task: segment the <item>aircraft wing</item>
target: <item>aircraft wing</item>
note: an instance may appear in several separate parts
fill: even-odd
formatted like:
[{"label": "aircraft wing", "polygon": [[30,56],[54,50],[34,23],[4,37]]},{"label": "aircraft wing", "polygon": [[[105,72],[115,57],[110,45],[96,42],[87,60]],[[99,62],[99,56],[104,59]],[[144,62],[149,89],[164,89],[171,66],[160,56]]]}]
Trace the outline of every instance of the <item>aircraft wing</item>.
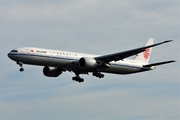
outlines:
[{"label": "aircraft wing", "polygon": [[174,40],[169,40],[155,44],[151,45],[138,48],[126,51],[116,53],[102,56],[95,57],[96,60],[102,61],[108,63],[113,61],[117,61],[122,60],[126,58],[131,56],[136,55],[139,53],[143,52],[148,48],[154,47],[165,43],[173,41]]}]

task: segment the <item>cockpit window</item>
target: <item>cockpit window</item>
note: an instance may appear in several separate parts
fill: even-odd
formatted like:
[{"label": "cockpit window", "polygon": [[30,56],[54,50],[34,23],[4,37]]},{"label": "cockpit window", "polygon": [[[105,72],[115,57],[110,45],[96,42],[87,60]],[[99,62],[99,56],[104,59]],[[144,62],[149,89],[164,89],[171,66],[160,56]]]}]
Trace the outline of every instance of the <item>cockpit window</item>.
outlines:
[{"label": "cockpit window", "polygon": [[19,52],[17,50],[13,50],[10,52]]}]

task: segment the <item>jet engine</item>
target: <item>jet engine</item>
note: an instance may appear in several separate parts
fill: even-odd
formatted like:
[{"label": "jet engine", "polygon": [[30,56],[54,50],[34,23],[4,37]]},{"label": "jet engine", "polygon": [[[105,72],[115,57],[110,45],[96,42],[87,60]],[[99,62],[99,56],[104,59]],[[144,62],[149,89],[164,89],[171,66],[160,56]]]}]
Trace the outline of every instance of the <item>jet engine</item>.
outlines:
[{"label": "jet engine", "polygon": [[97,65],[97,61],[93,58],[83,57],[79,59],[79,64],[80,68],[87,69],[94,69]]},{"label": "jet engine", "polygon": [[61,73],[62,75],[62,72],[59,68],[55,67],[46,67],[48,66],[44,67],[43,72],[44,75],[48,77],[58,77]]}]

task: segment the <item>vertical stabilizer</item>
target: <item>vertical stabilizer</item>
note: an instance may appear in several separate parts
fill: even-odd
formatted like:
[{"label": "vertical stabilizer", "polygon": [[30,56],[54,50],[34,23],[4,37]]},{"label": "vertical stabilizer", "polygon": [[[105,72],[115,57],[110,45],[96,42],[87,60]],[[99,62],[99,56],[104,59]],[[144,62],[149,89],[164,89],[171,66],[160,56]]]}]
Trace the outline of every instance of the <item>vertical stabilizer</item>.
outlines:
[{"label": "vertical stabilizer", "polygon": [[[149,63],[150,56],[151,54],[152,48],[147,48],[146,51],[142,52],[138,54],[137,55],[134,60],[143,62],[144,63]],[[149,39],[145,45],[143,46],[148,46],[153,44],[154,43],[154,39],[153,38],[149,38]]]}]

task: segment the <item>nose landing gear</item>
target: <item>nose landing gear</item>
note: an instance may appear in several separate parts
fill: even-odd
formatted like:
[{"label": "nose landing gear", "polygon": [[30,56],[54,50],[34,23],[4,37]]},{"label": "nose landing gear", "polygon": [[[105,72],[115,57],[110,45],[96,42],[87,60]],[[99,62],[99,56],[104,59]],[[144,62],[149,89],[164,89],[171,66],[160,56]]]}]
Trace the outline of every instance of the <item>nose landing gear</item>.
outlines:
[{"label": "nose landing gear", "polygon": [[22,62],[17,62],[17,63],[20,67],[19,71],[20,69],[20,72],[23,72],[24,71],[23,64]]}]

